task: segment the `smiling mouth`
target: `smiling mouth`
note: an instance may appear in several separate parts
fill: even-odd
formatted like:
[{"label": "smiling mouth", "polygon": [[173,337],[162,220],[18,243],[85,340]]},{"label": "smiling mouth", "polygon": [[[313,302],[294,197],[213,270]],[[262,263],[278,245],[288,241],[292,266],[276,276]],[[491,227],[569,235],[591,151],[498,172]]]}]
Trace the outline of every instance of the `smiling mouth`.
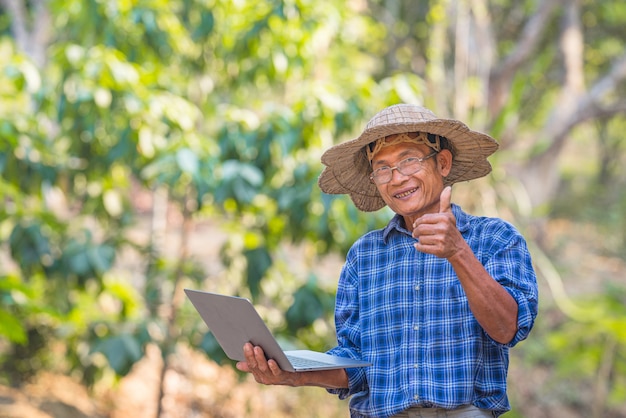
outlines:
[{"label": "smiling mouth", "polygon": [[416,188],[409,190],[395,195],[394,197],[397,198],[403,198],[408,196],[414,193],[417,189],[418,188]]}]

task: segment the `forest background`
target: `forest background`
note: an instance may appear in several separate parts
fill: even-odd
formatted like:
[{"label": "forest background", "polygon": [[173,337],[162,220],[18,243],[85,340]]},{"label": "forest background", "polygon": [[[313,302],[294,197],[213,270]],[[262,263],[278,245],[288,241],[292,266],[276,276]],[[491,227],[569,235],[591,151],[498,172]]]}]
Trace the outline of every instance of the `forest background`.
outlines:
[{"label": "forest background", "polygon": [[[0,416],[83,416],[192,417],[278,416],[347,417],[347,405],[321,390],[261,387],[235,372],[181,292],[186,286],[251,297],[284,345],[295,345],[296,337],[312,349],[327,349],[334,344],[332,313],[335,287],[343,255],[358,236],[387,222],[391,212],[359,213],[347,197],[323,195],[316,186],[322,152],[333,144],[356,136],[371,116],[387,105],[402,102],[423,104],[442,117],[458,118],[498,139],[501,149],[491,158],[493,173],[483,179],[455,186],[452,199],[474,214],[502,217],[518,226],[529,242],[541,288],[540,314],[531,337],[512,351],[510,378],[511,417],[626,417],[626,125],[626,3],[616,0],[277,0],[271,1],[161,0],[0,0]],[[64,396],[51,397],[65,384]]]}]

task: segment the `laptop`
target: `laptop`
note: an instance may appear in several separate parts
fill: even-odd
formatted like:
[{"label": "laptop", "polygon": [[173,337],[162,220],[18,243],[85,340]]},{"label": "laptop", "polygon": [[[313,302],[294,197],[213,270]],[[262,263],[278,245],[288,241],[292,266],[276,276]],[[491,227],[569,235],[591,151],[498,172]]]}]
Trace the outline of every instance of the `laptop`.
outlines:
[{"label": "laptop", "polygon": [[371,366],[371,363],[309,350],[292,350],[284,351],[280,346],[250,301],[245,298],[189,289],[185,289],[186,294],[230,360],[245,361],[243,347],[245,343],[250,342],[254,345],[262,347],[268,359],[274,359],[283,370],[292,372],[361,367]]}]

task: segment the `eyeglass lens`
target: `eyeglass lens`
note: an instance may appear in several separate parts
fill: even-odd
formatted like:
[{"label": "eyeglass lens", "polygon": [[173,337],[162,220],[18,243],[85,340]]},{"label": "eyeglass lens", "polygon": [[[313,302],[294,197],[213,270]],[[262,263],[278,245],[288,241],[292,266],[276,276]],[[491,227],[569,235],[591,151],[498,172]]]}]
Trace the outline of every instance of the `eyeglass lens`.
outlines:
[{"label": "eyeglass lens", "polygon": [[422,158],[411,157],[401,161],[394,167],[381,167],[373,172],[371,178],[377,184],[385,184],[392,180],[393,170],[397,169],[401,174],[406,176],[414,174],[422,168],[423,161],[435,155],[436,155],[436,152]]}]

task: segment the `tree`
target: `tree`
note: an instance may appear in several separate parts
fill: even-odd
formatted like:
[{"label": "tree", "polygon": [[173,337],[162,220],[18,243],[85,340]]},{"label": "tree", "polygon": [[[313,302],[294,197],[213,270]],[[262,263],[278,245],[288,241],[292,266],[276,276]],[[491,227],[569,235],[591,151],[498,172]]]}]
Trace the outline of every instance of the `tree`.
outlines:
[{"label": "tree", "polygon": [[[326,251],[346,245],[351,226],[330,227],[346,203],[330,198],[323,200],[326,209],[312,212],[310,194],[314,193],[321,138],[348,133],[362,111],[360,92],[376,95],[366,71],[354,80],[352,71],[331,82],[324,75],[345,62],[347,55],[330,50],[330,38],[348,45],[371,23],[348,9],[345,13],[329,1],[328,7],[278,2],[260,6],[236,3],[209,4],[186,2],[153,1],[134,7],[121,2],[49,2],[45,11],[35,13],[44,3],[11,2],[2,4],[13,18],[6,30],[15,34],[16,43],[4,36],[3,71],[7,107],[3,111],[2,183],[4,188],[3,200],[17,209],[5,210],[6,243],[17,266],[7,277],[1,294],[8,302],[2,311],[8,325],[1,330],[13,343],[2,355],[14,359],[23,352],[27,360],[15,366],[14,384],[29,376],[31,360],[46,351],[44,342],[63,337],[69,366],[89,383],[100,377],[99,356],[119,375],[124,375],[141,356],[147,342],[159,344],[165,361],[182,337],[212,351],[211,341],[196,331],[182,336],[177,316],[185,312],[180,293],[184,285],[202,286],[208,278],[198,263],[189,257],[187,235],[198,217],[219,215],[230,237],[223,250],[223,261],[238,285],[233,289],[263,302],[260,283],[279,265],[274,252],[283,243],[308,241]],[[286,330],[309,328],[316,319],[327,320],[333,292],[312,286],[316,278],[306,273],[300,286],[292,277],[294,297],[273,305],[288,311]],[[141,189],[153,192],[153,230],[147,242],[133,240],[130,230],[136,220],[131,198]],[[180,252],[171,258],[160,244],[158,226],[167,206],[177,208],[182,217]],[[129,249],[145,259],[145,276],[132,286],[113,270],[117,255]],[[51,18],[53,29],[43,42],[44,59],[27,56],[42,15]],[[339,30],[338,19],[348,11],[355,33]],[[303,310],[301,305],[313,301],[324,309]],[[36,314],[36,306],[44,307],[45,320]],[[365,54],[350,58],[368,62]]]}]

